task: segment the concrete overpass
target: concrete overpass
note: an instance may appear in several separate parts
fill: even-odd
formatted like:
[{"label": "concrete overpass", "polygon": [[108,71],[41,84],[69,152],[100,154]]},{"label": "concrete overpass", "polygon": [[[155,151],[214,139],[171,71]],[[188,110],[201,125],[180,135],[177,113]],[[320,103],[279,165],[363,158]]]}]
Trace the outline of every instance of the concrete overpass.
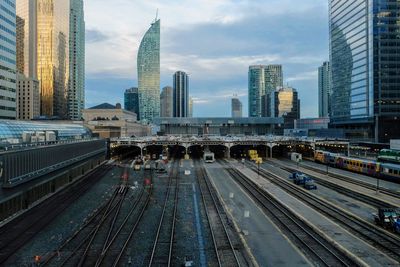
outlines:
[{"label": "concrete overpass", "polygon": [[343,140],[318,138],[301,138],[281,136],[273,136],[271,135],[267,136],[201,136],[158,136],[146,137],[116,138],[110,139],[110,146],[112,150],[121,147],[135,147],[140,148],[140,154],[143,156],[145,148],[149,146],[178,146],[183,147],[187,155],[190,147],[197,146],[207,147],[218,146],[223,146],[225,149],[225,157],[229,158],[231,149],[236,146],[257,146],[266,147],[265,155],[269,154],[272,158],[272,151],[275,146],[285,146],[289,147],[296,146],[309,146],[314,150],[323,147],[332,147],[342,151],[342,153],[347,154],[349,149],[349,143],[347,140]]}]

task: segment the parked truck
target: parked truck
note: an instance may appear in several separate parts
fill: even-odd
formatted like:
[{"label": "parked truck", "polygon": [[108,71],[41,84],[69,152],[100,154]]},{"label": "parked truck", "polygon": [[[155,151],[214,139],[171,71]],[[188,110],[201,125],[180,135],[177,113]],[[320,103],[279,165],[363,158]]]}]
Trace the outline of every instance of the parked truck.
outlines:
[{"label": "parked truck", "polygon": [[317,187],[314,180],[310,177],[303,173],[299,172],[295,172],[289,175],[289,179],[292,179],[295,184],[298,185],[302,185],[305,189],[310,190],[317,189]]},{"label": "parked truck", "polygon": [[378,208],[378,212],[374,214],[373,213],[374,220],[376,224],[381,226],[386,229],[391,230],[397,233],[400,233],[400,211],[392,208]]}]

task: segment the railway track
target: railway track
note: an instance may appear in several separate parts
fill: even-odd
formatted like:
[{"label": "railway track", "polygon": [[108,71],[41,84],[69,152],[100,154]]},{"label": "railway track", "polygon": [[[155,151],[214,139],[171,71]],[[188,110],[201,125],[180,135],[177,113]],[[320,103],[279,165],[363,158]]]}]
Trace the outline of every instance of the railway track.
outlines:
[{"label": "railway track", "polygon": [[[347,176],[334,173],[326,173],[326,170],[324,170],[317,168],[304,164],[302,164],[301,167],[309,170],[312,171],[332,177],[349,183],[363,187],[367,189],[373,190],[377,190],[376,185],[358,180]],[[397,192],[380,186],[379,191],[380,193],[393,197],[400,198],[400,192]]]},{"label": "railway track", "polygon": [[[343,194],[367,204],[376,208],[382,207],[387,208],[397,208],[397,207],[391,204],[379,199],[369,196],[353,190],[346,187],[322,178],[320,178],[305,172],[308,175],[314,179],[319,184],[324,186],[342,194]],[[278,165],[279,168],[286,171],[290,173],[292,173],[298,171],[294,168],[288,167],[284,165],[274,162],[274,163]]]},{"label": "railway track", "polygon": [[230,237],[221,214],[220,207],[217,203],[217,199],[216,192],[214,191],[206,173],[203,166],[197,160],[195,163],[196,172],[196,176],[199,184],[202,201],[206,211],[206,215],[209,227],[210,227],[215,253],[217,257],[218,266],[227,266],[232,267],[241,265]]},{"label": "railway track", "polygon": [[14,254],[40,231],[49,224],[70,205],[94,185],[98,179],[106,174],[112,167],[109,165],[103,165],[87,175],[75,184],[61,192],[52,196],[35,207],[32,208],[0,229],[0,264],[4,263],[10,256]]},{"label": "railway track", "polygon": [[143,187],[136,195],[133,203],[128,201],[127,194],[129,189],[127,176],[126,181],[122,181],[120,185],[115,189],[110,199],[103,204],[91,217],[85,224],[68,239],[55,251],[48,256],[42,264],[44,266],[116,266],[125,250],[149,202],[152,190],[146,191]]},{"label": "railway track", "polygon": [[298,247],[304,251],[311,261],[318,266],[359,266],[358,262],[349,257],[346,253],[339,249],[328,240],[315,231],[309,224],[295,214],[271,195],[262,189],[248,178],[236,169],[225,163],[222,164],[230,175],[262,208],[266,214],[274,223],[278,228],[285,232],[288,236]]},{"label": "railway track", "polygon": [[[275,184],[284,190],[309,206],[320,213],[334,221],[354,235],[368,243],[390,257],[397,261],[400,261],[400,238],[370,223],[361,220],[356,216],[343,210],[320,198],[310,193],[296,185],[262,168],[260,170],[260,176]],[[257,172],[256,166],[252,165],[248,165],[253,171]]]},{"label": "railway track", "polygon": [[173,247],[175,232],[178,202],[179,184],[179,162],[174,162],[173,169],[169,176],[169,177],[166,195],[161,215],[151,253],[149,261],[148,266],[171,266],[172,256],[173,258]]}]

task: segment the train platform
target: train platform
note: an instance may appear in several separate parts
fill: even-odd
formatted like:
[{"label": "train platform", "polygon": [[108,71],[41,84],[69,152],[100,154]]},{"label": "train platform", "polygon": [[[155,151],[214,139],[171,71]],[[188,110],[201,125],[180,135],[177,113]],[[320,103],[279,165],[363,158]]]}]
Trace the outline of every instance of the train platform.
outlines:
[{"label": "train platform", "polygon": [[[377,178],[368,176],[361,174],[355,173],[341,169],[336,168],[332,167],[328,167],[328,173],[330,173],[348,177],[357,180],[368,183],[374,186],[378,185],[377,184]],[[387,181],[380,179],[379,181],[379,185],[380,187],[395,191],[400,192],[400,180],[399,183],[395,183]],[[312,161],[306,160],[302,162],[299,164],[326,171],[326,167],[325,165],[314,162]],[[283,160],[286,162],[291,162],[287,159]]]},{"label": "train platform", "polygon": [[216,189],[226,209],[231,216],[242,233],[242,237],[260,266],[313,266],[296,247],[287,238],[282,235],[280,231],[269,219],[251,198],[232,180],[227,172],[223,170],[221,166],[217,163],[207,163],[205,167],[209,177]]},{"label": "train platform", "polygon": [[[379,193],[379,191],[374,190],[367,188],[348,182],[344,181],[328,175],[322,174],[306,168],[302,167],[302,164],[299,164],[298,170],[307,174],[333,182],[346,188],[360,193],[380,200],[397,207],[400,207],[400,199],[397,197],[388,195],[383,193]],[[297,168],[296,163],[288,160],[283,162],[275,159],[270,160],[279,164],[285,164],[285,166],[289,166],[293,168]],[[376,184],[376,179],[371,177],[367,177],[373,179],[374,179]],[[400,188],[397,188],[396,192],[400,192],[399,190]]]},{"label": "train platform", "polygon": [[278,186],[261,177],[257,173],[242,165],[237,163],[236,161],[232,161],[237,169],[253,181],[280,201],[299,216],[310,223],[315,229],[332,241],[338,246],[343,248],[350,255],[352,255],[357,258],[366,265],[371,266],[396,266],[398,263],[375,248],[356,237],[348,231],[302,202],[285,191]]}]

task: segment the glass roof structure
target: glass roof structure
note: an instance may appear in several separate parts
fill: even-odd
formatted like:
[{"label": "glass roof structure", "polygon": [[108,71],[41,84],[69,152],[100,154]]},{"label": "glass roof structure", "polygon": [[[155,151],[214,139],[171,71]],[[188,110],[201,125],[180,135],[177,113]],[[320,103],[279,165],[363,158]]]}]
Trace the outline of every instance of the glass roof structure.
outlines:
[{"label": "glass roof structure", "polygon": [[82,125],[76,124],[69,124],[49,122],[22,121],[0,120],[0,142],[4,142],[8,139],[21,139],[24,132],[52,131],[53,131],[57,134],[58,140],[70,140],[78,138],[76,137],[85,138],[91,138],[91,131],[87,128]]}]

